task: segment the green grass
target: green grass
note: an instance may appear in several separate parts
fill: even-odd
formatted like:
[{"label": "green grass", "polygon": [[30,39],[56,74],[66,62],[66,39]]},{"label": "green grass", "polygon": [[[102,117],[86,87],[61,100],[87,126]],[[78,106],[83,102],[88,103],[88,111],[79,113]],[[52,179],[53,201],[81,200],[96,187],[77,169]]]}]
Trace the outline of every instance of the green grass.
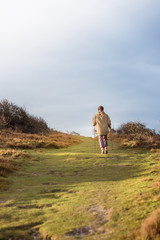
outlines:
[{"label": "green grass", "polygon": [[103,155],[99,154],[98,145],[95,150],[95,144],[93,139],[82,137],[83,142],[78,145],[64,149],[42,150],[28,150],[31,156],[31,159],[22,159],[18,160],[20,165],[19,169],[6,179],[10,184],[7,189],[1,190],[0,199],[0,239],[32,239],[40,233],[44,239],[60,240],[64,239],[69,240],[82,238],[85,240],[98,240],[96,239],[117,240],[132,239],[132,232],[140,227],[143,220],[155,209],[159,208],[160,192],[160,186],[156,183],[160,181],[159,173],[160,159],[160,155],[159,151],[153,152],[142,150],[119,149],[115,142],[113,151],[109,145],[109,155]]}]

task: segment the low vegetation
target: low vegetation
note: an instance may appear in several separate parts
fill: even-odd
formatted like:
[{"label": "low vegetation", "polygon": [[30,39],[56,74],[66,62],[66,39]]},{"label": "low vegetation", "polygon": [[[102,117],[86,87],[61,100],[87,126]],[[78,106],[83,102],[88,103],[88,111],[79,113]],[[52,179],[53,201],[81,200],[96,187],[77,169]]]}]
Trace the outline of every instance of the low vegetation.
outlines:
[{"label": "low vegetation", "polygon": [[1,130],[0,135],[0,176],[5,176],[9,173],[16,169],[16,159],[20,159],[29,158],[30,156],[29,152],[26,151],[28,150],[41,149],[50,149],[57,148],[55,149],[61,148],[68,147],[78,143],[80,143],[80,139],[75,136],[69,134],[65,134],[57,131],[53,131],[53,130],[46,134],[28,134],[11,130],[12,129],[8,129],[6,130]]},{"label": "low vegetation", "polygon": [[0,206],[0,239],[7,240],[11,238],[13,240],[23,239],[28,240],[36,239],[59,240],[72,239],[95,240],[100,239],[111,240],[154,240],[160,238],[159,227],[159,211],[160,205],[159,201],[160,197],[160,178],[159,174],[160,164],[160,150],[151,151],[143,149],[129,149],[119,148],[115,141],[112,149],[109,141],[109,155],[100,155],[98,145],[93,139],[81,137],[82,142],[69,148],[57,149],[49,149],[19,150],[15,149],[8,152],[2,151],[1,155],[11,157],[18,151],[23,151],[30,154],[30,158],[24,158],[23,162],[15,173],[8,176],[7,180],[12,183],[8,189],[1,191]]},{"label": "low vegetation", "polygon": [[6,174],[13,171],[14,167],[12,159],[7,159],[1,156],[0,159],[0,176],[6,176]]},{"label": "low vegetation", "polygon": [[128,122],[128,123],[121,125],[121,127],[116,131],[116,135],[113,135],[121,141],[121,146],[126,147],[132,147],[145,148],[149,149],[154,148],[152,149],[160,148],[160,135],[155,132],[155,130],[152,130],[148,128],[143,124],[139,122]]},{"label": "low vegetation", "polygon": [[154,211],[149,215],[150,216],[146,218],[142,224],[141,228],[140,229],[140,235],[142,239],[146,239],[150,240],[155,239],[160,237],[160,209],[158,209]]},{"label": "low vegetation", "polygon": [[14,131],[10,129],[11,130],[2,130],[0,136],[0,148],[20,149],[27,149],[46,148],[60,148],[67,147],[80,142],[79,138],[70,134],[67,134],[56,131],[53,130],[46,134],[28,134]]},{"label": "low vegetation", "polygon": [[[80,142],[80,139],[75,136],[71,134],[66,134],[50,129],[45,121],[41,118],[35,117],[27,113],[25,109],[14,104],[5,99],[5,100],[0,101],[0,178],[0,189],[7,182],[4,178],[14,171],[20,163],[19,159],[20,160],[27,158],[29,159],[30,155],[29,150],[40,149],[45,149],[62,148],[71,146]],[[18,163],[16,162],[18,158]]]},{"label": "low vegetation", "polygon": [[19,150],[5,149],[0,149],[0,182],[0,188],[3,187],[3,183],[5,183],[3,177],[5,177],[5,178],[11,173],[15,170],[16,170],[18,164],[19,166],[20,162],[17,162],[17,159],[25,159],[25,158],[29,159],[30,157],[30,153],[23,150]]},{"label": "low vegetation", "polygon": [[10,129],[23,132],[26,133],[45,133],[49,131],[49,128],[45,120],[40,117],[36,117],[31,115],[27,112],[25,108],[20,107],[13,103],[8,101],[9,100],[5,99],[1,101],[0,102],[0,129]]}]

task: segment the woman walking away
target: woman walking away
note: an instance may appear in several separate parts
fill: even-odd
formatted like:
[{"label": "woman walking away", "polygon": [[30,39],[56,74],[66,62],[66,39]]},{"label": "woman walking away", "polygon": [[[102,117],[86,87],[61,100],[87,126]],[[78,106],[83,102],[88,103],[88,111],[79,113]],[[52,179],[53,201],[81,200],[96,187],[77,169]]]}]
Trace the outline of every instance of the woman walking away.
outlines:
[{"label": "woman walking away", "polygon": [[107,147],[108,145],[107,136],[109,132],[109,129],[111,129],[111,121],[108,115],[104,112],[104,108],[103,106],[99,106],[98,108],[98,112],[94,117],[92,121],[93,126],[96,126],[97,130],[98,137],[99,143],[101,150],[101,154],[107,154],[108,152]]}]

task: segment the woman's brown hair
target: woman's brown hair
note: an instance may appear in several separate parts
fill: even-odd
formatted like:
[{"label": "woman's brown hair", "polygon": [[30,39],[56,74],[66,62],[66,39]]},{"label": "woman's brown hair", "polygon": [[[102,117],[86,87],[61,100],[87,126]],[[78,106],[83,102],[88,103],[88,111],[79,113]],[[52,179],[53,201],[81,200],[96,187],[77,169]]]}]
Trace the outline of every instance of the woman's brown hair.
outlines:
[{"label": "woman's brown hair", "polygon": [[102,106],[100,106],[99,105],[98,110],[103,111],[104,111],[104,107]]}]

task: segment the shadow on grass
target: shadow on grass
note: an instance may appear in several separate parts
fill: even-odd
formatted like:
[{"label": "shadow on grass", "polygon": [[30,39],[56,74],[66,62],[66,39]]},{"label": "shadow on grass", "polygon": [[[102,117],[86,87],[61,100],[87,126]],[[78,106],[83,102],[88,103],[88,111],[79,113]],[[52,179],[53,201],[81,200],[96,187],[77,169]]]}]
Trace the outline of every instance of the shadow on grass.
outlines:
[{"label": "shadow on grass", "polygon": [[[5,228],[2,230],[0,232],[0,239],[7,240],[11,239],[14,240],[26,239],[27,240],[37,239],[42,240],[42,238],[40,236],[38,227],[37,229],[33,227],[40,225],[44,222],[34,222],[34,223],[19,225],[15,227],[11,227]],[[2,239],[1,237],[2,235],[3,237]]]},{"label": "shadow on grass", "polygon": [[[57,163],[57,167],[55,165],[53,170],[52,168],[48,174],[52,176],[54,181],[58,181],[59,184],[64,182],[70,184],[75,183],[93,182],[102,181],[120,181],[137,177],[145,174],[145,169],[143,163],[144,156],[144,151],[140,151],[136,150],[131,151],[127,150],[124,154],[123,150],[118,151],[120,152],[116,151],[112,154],[107,155],[93,154],[83,153],[79,152],[75,152],[69,155],[67,152],[60,153],[56,153],[52,154],[53,159],[56,159]],[[66,158],[64,162],[64,160],[66,153]]]}]

